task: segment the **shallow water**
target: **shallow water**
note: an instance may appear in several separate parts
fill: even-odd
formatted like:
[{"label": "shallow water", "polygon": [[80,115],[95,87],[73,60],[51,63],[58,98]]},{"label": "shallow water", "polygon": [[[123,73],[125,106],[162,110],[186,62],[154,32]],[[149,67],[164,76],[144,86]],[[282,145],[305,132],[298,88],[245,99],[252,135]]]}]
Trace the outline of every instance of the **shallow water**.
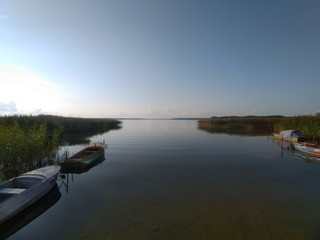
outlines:
[{"label": "shallow water", "polygon": [[[64,179],[59,179],[58,184],[62,195],[58,202],[37,218],[12,236],[11,239],[186,239],[320,239],[320,164],[307,162],[300,158],[295,157],[288,150],[282,153],[279,147],[268,136],[252,137],[231,136],[223,134],[211,134],[197,129],[197,121],[163,120],[123,120],[123,129],[92,138],[93,143],[105,140],[108,145],[105,161],[83,174],[70,174]],[[71,154],[84,146],[68,147]],[[64,186],[68,182],[68,189]]]}]

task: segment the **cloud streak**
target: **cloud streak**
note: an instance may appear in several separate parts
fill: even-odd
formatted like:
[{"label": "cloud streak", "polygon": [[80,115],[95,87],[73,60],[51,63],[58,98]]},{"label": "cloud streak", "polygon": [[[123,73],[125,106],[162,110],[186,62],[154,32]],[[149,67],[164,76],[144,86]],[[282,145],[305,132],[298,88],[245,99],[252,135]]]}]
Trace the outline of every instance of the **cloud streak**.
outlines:
[{"label": "cloud streak", "polygon": [[0,19],[9,19],[9,16],[4,14],[0,14]]},{"label": "cloud streak", "polygon": [[[0,101],[3,103],[1,109],[5,110],[7,108],[15,111],[19,113],[25,113],[29,114],[35,112],[43,112],[58,112],[64,108],[70,101],[70,97],[64,89],[59,85],[54,83],[31,71],[19,68],[19,67],[12,64],[0,64],[0,78],[2,82],[0,93]],[[3,104],[10,101],[14,104]]]}]

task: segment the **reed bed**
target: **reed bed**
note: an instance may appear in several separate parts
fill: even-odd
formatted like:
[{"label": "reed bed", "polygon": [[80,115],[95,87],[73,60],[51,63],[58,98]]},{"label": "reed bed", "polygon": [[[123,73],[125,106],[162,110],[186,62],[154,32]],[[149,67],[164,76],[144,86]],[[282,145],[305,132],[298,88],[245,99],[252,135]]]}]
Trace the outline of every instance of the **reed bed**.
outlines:
[{"label": "reed bed", "polygon": [[198,128],[205,131],[212,133],[221,133],[243,135],[272,135],[272,133],[290,129],[295,129],[299,130],[306,136],[307,140],[318,142],[320,141],[320,116],[313,116],[310,115],[306,116],[295,116],[291,117],[275,116],[251,116],[239,117],[235,116],[225,117],[215,117],[198,121]]},{"label": "reed bed", "polygon": [[309,141],[314,141],[319,143],[320,141],[320,116],[312,116],[308,115],[310,116],[301,116],[287,117],[278,122],[274,125],[274,128],[275,132],[279,132],[283,130],[290,129],[296,129],[300,130],[307,139]]},{"label": "reed bed", "polygon": [[41,125],[38,127],[33,126],[26,129],[16,124],[9,126],[0,126],[0,171],[1,175],[0,178],[5,178],[15,176],[41,165],[41,160],[48,156],[57,148],[59,141],[59,136],[55,133],[49,135],[45,125]]},{"label": "reed bed", "polygon": [[274,126],[283,117],[279,116],[269,116],[265,117],[251,116],[240,117],[234,116],[226,117],[215,117],[208,119],[200,120],[198,123],[198,128],[205,131],[212,133],[222,133],[234,135],[246,135],[250,136],[261,135],[267,135],[272,134]]},{"label": "reed bed", "polygon": [[0,117],[0,179],[4,179],[12,177],[35,168],[41,167],[46,165],[53,164],[53,159],[55,158],[58,147],[63,144],[71,144],[88,142],[88,137],[108,131],[112,129],[119,129],[121,121],[110,119],[94,119],[70,118],[47,115],[41,115],[39,116],[10,116]]}]

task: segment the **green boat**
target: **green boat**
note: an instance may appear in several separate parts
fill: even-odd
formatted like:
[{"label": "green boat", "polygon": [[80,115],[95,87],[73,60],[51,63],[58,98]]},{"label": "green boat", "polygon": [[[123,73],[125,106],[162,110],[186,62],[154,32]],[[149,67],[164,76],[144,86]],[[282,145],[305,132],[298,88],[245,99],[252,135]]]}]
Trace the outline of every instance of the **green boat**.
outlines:
[{"label": "green boat", "polygon": [[78,169],[88,168],[93,165],[95,164],[95,162],[99,161],[104,158],[104,147],[100,146],[88,146],[79,152],[66,159],[58,165],[62,166],[62,170],[69,168],[80,168]]}]

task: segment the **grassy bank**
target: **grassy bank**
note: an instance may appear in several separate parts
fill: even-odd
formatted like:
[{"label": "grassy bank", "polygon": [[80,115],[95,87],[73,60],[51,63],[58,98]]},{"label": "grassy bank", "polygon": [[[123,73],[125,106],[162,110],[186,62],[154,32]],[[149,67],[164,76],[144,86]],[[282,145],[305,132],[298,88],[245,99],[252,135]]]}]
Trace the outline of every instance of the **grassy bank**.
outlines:
[{"label": "grassy bank", "polygon": [[274,125],[274,131],[277,132],[288,129],[296,129],[300,130],[307,139],[307,140],[320,142],[320,116],[296,116],[294,117],[287,117],[278,122]]},{"label": "grassy bank", "polygon": [[212,133],[223,133],[235,135],[246,135],[250,136],[261,135],[267,135],[272,134],[275,124],[279,122],[284,117],[280,116],[262,116],[264,117],[256,116],[247,116],[243,117],[231,116],[225,117],[213,117],[209,119],[206,119],[198,121],[198,128],[205,131]]},{"label": "grassy bank", "polygon": [[297,129],[301,131],[306,137],[309,140],[320,141],[320,116],[296,116],[292,117],[274,116],[246,116],[244,117],[230,116],[228,117],[213,117],[209,119],[201,120],[198,123],[198,128],[205,131],[212,133],[221,133],[243,135],[270,135],[274,132],[279,132],[283,130],[292,129]]},{"label": "grassy bank", "polygon": [[49,164],[53,156],[59,145],[63,143],[71,144],[88,142],[88,137],[106,132],[113,129],[119,129],[121,122],[117,120],[109,119],[96,119],[70,118],[47,115],[42,115],[38,116],[10,116],[0,117],[0,179],[8,178],[38,167]]},{"label": "grassy bank", "polygon": [[49,133],[45,125],[40,125],[39,127],[31,126],[26,129],[22,128],[17,124],[10,126],[0,126],[0,168],[2,175],[0,178],[12,177],[40,165],[44,158],[50,158],[50,154],[55,150],[59,143],[59,136],[55,133]]},{"label": "grassy bank", "polygon": [[0,117],[0,126],[5,126],[10,128],[12,126],[18,126],[22,129],[27,130],[31,128],[38,128],[43,125],[46,127],[49,136],[53,134],[57,134],[59,136],[60,142],[65,142],[71,145],[81,143],[86,143],[88,137],[98,134],[101,134],[114,129],[119,129],[121,122],[117,120],[113,119],[105,119],[85,118],[63,117],[50,115],[28,116],[20,115],[22,116],[10,116]]}]

